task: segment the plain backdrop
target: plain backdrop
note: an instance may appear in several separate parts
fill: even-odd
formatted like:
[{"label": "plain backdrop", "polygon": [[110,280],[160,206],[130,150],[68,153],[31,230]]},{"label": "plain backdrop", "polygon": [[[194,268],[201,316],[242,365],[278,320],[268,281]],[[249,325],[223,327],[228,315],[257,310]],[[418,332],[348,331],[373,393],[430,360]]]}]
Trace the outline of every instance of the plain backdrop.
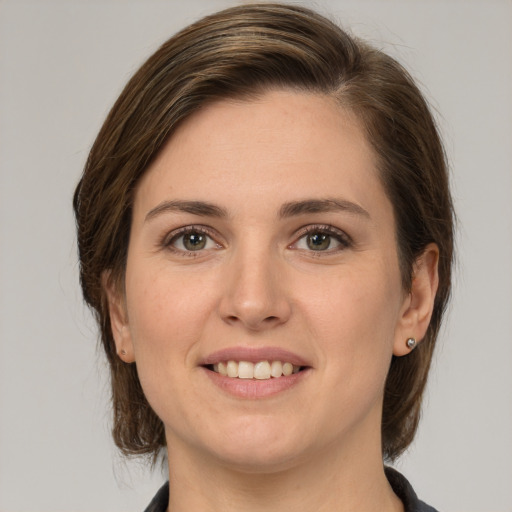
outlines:
[{"label": "plain backdrop", "polygon": [[[0,512],[142,511],[165,477],[158,470],[151,474],[140,462],[126,463],[116,454],[109,432],[108,379],[102,354],[96,350],[97,330],[82,302],[77,280],[77,260],[71,204],[72,193],[93,140],[107,112],[129,76],[172,33],[201,16],[235,2],[215,0],[160,1],[88,0],[44,1],[0,0]],[[445,512],[512,511],[512,3],[508,1],[393,0],[369,1],[326,0],[301,4],[313,6],[397,57],[417,78],[437,113],[452,169],[453,191],[459,218],[458,261],[450,318],[443,330],[430,381],[422,425],[415,444],[398,463],[423,499]]]}]

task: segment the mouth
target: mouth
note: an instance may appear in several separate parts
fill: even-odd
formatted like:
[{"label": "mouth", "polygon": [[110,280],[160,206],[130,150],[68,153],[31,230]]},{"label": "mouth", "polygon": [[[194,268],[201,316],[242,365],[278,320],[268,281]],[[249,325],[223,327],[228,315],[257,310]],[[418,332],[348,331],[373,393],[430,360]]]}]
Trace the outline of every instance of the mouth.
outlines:
[{"label": "mouth", "polygon": [[205,374],[213,384],[229,395],[243,399],[261,399],[278,395],[300,386],[300,382],[306,382],[313,368],[308,361],[299,355],[278,347],[239,347],[223,349],[213,353],[198,362]]},{"label": "mouth", "polygon": [[255,362],[240,360],[241,361],[231,360],[227,360],[212,364],[204,365],[206,369],[225,377],[233,379],[262,380],[278,379],[282,377],[288,377],[305,370],[307,366],[295,365],[288,361],[272,360],[263,360]]}]

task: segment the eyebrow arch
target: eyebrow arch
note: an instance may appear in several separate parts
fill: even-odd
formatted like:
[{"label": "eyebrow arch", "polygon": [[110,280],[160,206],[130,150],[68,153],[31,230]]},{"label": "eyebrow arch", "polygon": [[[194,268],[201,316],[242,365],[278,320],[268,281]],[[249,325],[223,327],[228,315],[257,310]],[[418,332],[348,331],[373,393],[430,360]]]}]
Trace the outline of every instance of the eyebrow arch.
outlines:
[{"label": "eyebrow arch", "polygon": [[211,203],[200,201],[194,201],[174,200],[172,201],[164,201],[149,211],[145,218],[145,222],[146,222],[162,214],[172,212],[182,212],[200,216],[223,218],[227,216],[227,211],[220,207]]},{"label": "eyebrow arch", "polygon": [[281,208],[279,214],[280,218],[286,218],[305,214],[341,211],[356,215],[359,215],[370,219],[370,214],[358,204],[342,199],[311,199],[286,203]]}]

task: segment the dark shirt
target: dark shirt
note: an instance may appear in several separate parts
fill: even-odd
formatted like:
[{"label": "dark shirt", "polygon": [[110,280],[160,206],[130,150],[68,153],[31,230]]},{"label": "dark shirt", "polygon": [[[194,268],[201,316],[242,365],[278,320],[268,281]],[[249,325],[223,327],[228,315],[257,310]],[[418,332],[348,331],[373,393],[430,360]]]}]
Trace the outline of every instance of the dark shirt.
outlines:
[{"label": "dark shirt", "polygon": [[[388,467],[384,470],[393,490],[403,503],[405,512],[437,512],[436,510],[418,499],[416,494],[407,479],[397,471]],[[168,506],[169,490],[169,482],[162,486],[149,505],[144,512],[165,512]]]},{"label": "dark shirt", "polygon": [[438,512],[434,508],[419,500],[411,485],[408,481],[402,474],[390,467],[386,467],[385,472],[388,480],[395,494],[399,497],[403,504],[405,512]]}]

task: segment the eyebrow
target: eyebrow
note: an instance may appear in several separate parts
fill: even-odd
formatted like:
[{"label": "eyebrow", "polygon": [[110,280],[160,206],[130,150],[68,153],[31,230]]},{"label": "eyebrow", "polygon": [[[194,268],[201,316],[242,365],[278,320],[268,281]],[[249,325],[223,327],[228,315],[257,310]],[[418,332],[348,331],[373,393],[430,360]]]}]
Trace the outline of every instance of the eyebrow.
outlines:
[{"label": "eyebrow", "polygon": [[223,218],[228,216],[227,211],[220,207],[211,203],[200,201],[191,201],[176,200],[172,201],[164,201],[149,211],[145,218],[146,222],[162,214],[172,212],[182,212],[200,216]]},{"label": "eyebrow", "polygon": [[[369,213],[363,208],[357,204],[346,200],[338,199],[307,199],[309,200],[294,201],[283,204],[279,212],[279,218],[287,218],[306,214],[332,212],[340,211],[362,216],[370,219]],[[223,208],[212,203],[201,201],[194,201],[175,200],[171,201],[164,201],[149,211],[145,218],[146,222],[162,214],[172,212],[182,212],[200,216],[223,218],[229,217],[227,211]]]},{"label": "eyebrow", "polygon": [[355,203],[346,200],[329,198],[330,199],[312,199],[285,203],[281,208],[279,214],[280,218],[286,218],[306,214],[332,212],[340,211],[365,217],[369,219],[371,218],[369,213],[359,205]]}]

